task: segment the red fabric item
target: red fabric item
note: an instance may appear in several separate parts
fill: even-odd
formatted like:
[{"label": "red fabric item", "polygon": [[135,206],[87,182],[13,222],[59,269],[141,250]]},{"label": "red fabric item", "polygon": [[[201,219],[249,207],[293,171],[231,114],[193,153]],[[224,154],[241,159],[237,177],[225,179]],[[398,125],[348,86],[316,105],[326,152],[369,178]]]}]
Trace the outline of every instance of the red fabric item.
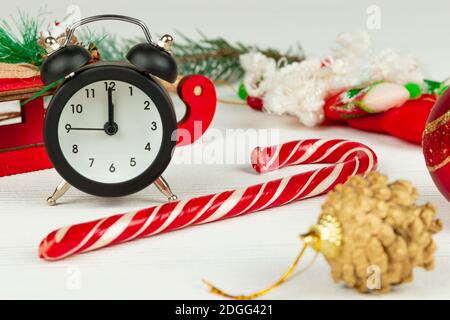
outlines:
[{"label": "red fabric item", "polygon": [[324,111],[325,119],[331,120],[334,121],[342,121],[341,113],[335,110],[335,109],[331,107],[334,106],[336,102],[339,98],[342,93],[342,92],[339,93],[334,95],[327,99],[327,100],[324,106]]},{"label": "red fabric item", "polygon": [[366,116],[360,118],[350,119],[346,120],[347,124],[351,127],[366,131],[382,133],[391,135],[416,144],[421,144],[423,131],[424,131],[427,119],[436,100],[435,95],[424,95],[419,98],[414,100],[409,100],[400,107],[390,109],[385,112]]},{"label": "red fabric item", "polygon": [[[324,110],[325,118],[338,121],[342,121],[347,119],[365,116],[369,113],[365,111],[357,106],[353,103],[349,103],[345,98],[346,95],[346,91],[343,91],[329,98],[326,102],[324,106]],[[355,101],[358,98],[354,98]]]}]

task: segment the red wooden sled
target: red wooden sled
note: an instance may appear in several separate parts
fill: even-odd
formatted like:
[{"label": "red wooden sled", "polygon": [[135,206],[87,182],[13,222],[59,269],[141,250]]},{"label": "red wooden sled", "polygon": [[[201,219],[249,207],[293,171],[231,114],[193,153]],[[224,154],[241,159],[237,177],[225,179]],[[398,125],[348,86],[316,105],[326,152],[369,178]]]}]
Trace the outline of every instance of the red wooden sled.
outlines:
[{"label": "red wooden sled", "polygon": [[[43,143],[44,103],[43,97],[39,97],[23,105],[20,110],[22,122],[0,126],[0,176],[5,176],[52,168],[52,165],[47,156]],[[211,123],[215,112],[216,104],[216,94],[214,86],[210,80],[203,76],[197,75],[185,76],[177,85],[177,94],[186,106],[186,112],[184,118],[178,123],[178,137],[177,146],[189,145],[202,136]],[[23,79],[0,79],[0,92],[16,92],[43,86],[39,77]],[[0,102],[0,115],[2,106]]]}]

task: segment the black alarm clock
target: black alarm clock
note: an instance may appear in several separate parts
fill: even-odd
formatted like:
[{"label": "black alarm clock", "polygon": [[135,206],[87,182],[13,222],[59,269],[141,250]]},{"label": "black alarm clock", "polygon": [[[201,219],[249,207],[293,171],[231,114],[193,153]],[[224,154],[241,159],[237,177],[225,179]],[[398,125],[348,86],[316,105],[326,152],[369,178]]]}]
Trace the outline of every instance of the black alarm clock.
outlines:
[{"label": "black alarm clock", "polygon": [[[65,43],[59,48],[49,54],[41,68],[41,78],[46,86],[64,78],[55,92],[47,108],[44,127],[44,142],[49,157],[56,170],[64,180],[46,202],[53,206],[71,185],[86,193],[98,196],[111,197],[128,195],[136,192],[155,182],[156,186],[171,200],[176,199],[161,175],[169,164],[177,139],[177,123],[173,105],[170,96],[155,77],[173,83],[177,77],[177,65],[169,51],[172,40],[167,34],[156,45],[152,40],[149,30],[142,21],[130,17],[115,15],[101,15],[83,19],[75,23],[67,30]],[[141,27],[146,37],[147,42],[137,44],[128,51],[125,62],[108,62],[102,61],[90,63],[92,56],[84,46],[70,44],[75,28],[98,20],[118,20],[133,23]]]}]

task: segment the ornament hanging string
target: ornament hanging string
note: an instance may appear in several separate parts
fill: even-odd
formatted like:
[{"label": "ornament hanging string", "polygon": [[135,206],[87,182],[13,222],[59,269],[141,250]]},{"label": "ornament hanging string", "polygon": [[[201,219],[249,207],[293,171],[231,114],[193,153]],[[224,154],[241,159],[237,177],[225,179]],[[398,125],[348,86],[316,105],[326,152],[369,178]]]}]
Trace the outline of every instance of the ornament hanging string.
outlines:
[{"label": "ornament hanging string", "polygon": [[329,166],[251,186],[246,188],[228,191],[165,204],[123,214],[119,214],[93,221],[61,228],[50,233],[41,243],[39,249],[39,257],[50,261],[63,259],[70,256],[137,239],[151,236],[161,233],[185,228],[189,226],[202,224],[225,219],[284,205],[291,202],[324,194],[334,188],[337,184],[344,183],[350,176],[363,175],[376,169],[377,157],[371,149],[360,143],[343,140],[306,139],[306,140],[294,141],[275,146],[254,149],[251,155],[253,168],[260,173],[266,172],[290,165],[321,163],[334,163]]},{"label": "ornament hanging string", "polygon": [[[251,300],[262,296],[273,290],[293,277],[293,273],[295,270],[298,264],[303,257],[305,252],[309,245],[306,243],[302,246],[301,250],[294,261],[280,279],[272,285],[264,289],[258,291],[254,293],[247,295],[234,295],[227,293],[213,285],[207,280],[203,279],[203,281],[208,287],[211,293],[216,294],[223,297],[238,300]],[[314,263],[318,255],[317,251],[311,262],[304,268],[298,272],[295,276],[297,276],[307,271]]]}]

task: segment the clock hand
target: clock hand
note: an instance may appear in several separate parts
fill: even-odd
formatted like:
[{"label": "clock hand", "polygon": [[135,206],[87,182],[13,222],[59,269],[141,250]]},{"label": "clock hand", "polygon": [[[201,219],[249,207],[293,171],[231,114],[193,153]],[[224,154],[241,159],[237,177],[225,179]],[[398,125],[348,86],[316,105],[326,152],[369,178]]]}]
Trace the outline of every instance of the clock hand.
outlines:
[{"label": "clock hand", "polygon": [[103,128],[85,128],[73,127],[69,124],[67,124],[66,123],[65,128],[67,132],[68,133],[73,130],[82,131],[105,131],[105,129]]},{"label": "clock hand", "polygon": [[114,105],[112,102],[112,93],[113,89],[112,88],[108,88],[108,121],[104,126],[104,130],[106,134],[111,135],[111,136],[116,134],[118,130],[118,126],[114,121]]},{"label": "clock hand", "polygon": [[112,102],[112,88],[109,88],[108,91],[108,118],[109,122],[108,122],[110,126],[113,126],[114,122],[114,106]]},{"label": "clock hand", "polygon": [[104,131],[104,128],[71,128],[70,130],[89,131]]}]

